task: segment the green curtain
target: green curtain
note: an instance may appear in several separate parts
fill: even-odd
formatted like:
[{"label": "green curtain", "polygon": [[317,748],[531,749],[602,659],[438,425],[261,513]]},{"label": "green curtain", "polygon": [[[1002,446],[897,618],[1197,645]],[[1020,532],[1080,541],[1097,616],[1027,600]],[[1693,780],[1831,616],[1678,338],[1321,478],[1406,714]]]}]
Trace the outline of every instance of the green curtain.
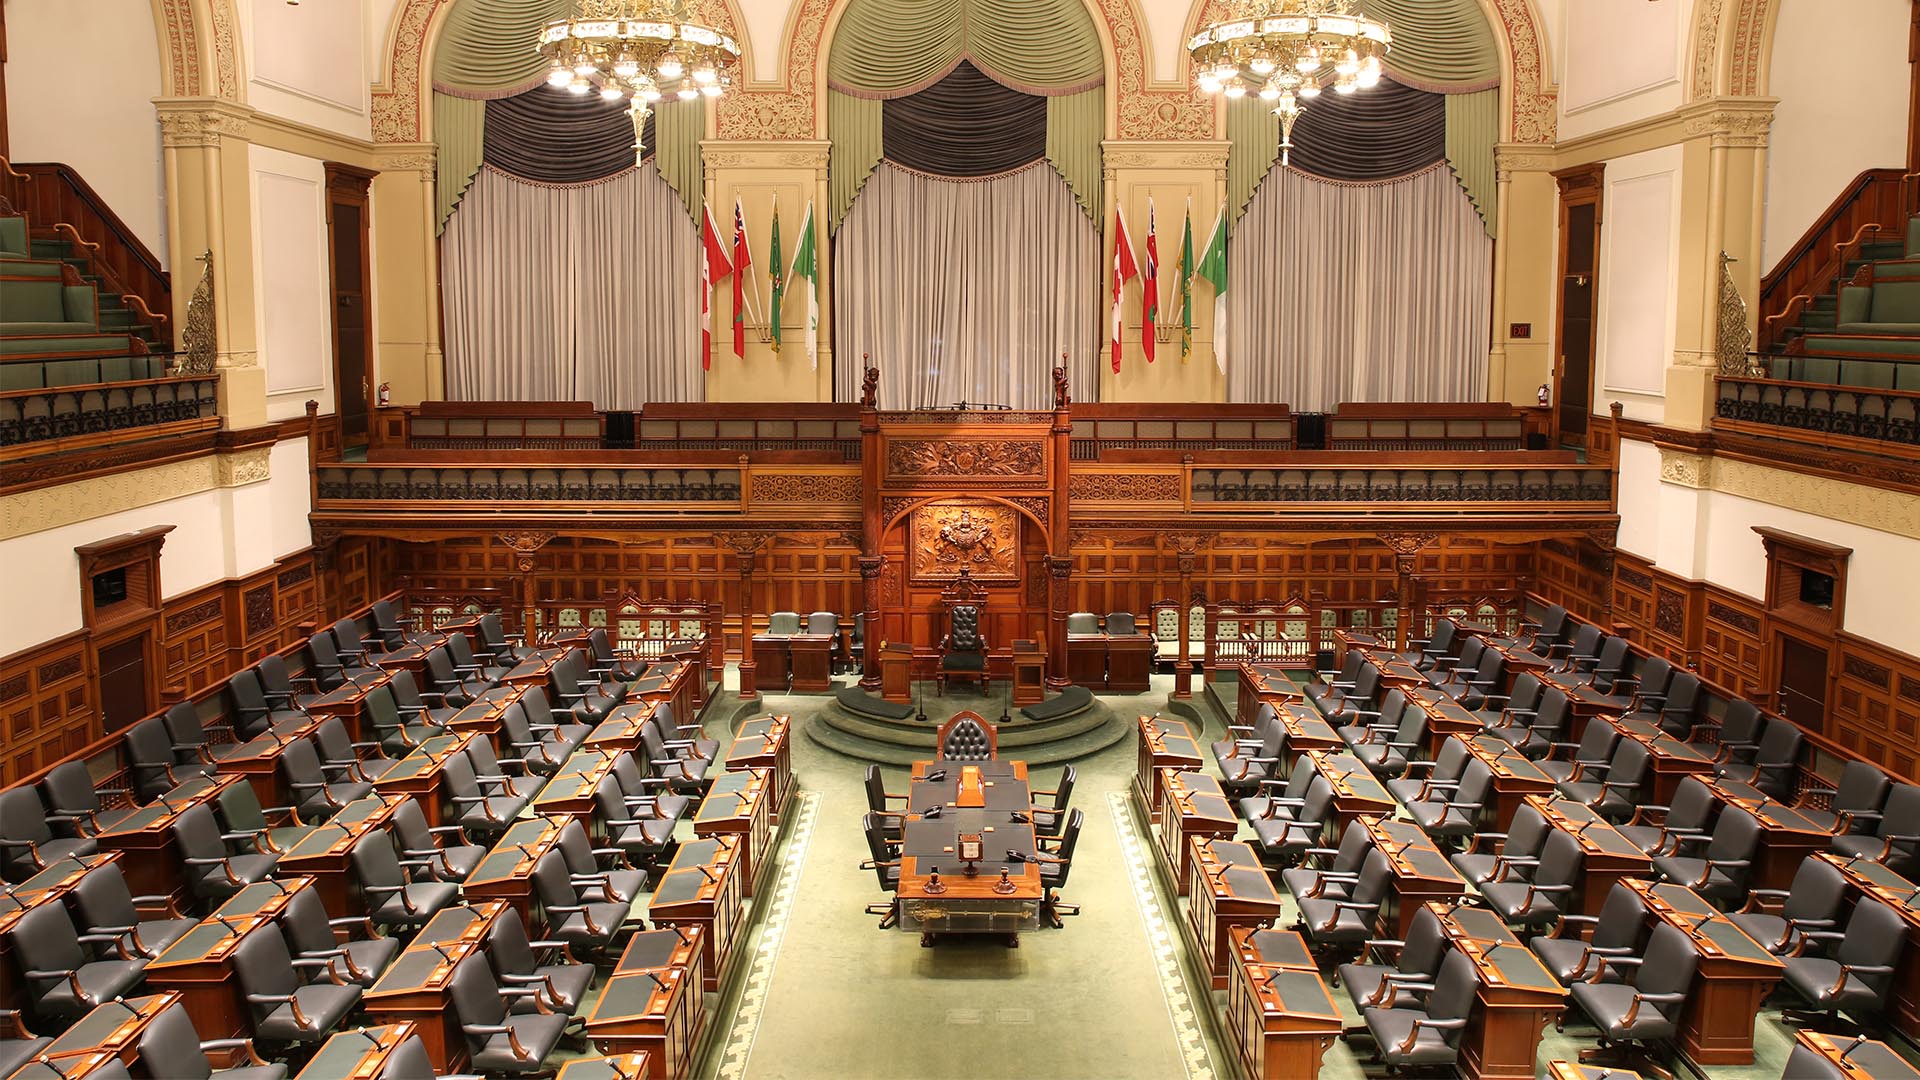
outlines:
[{"label": "green curtain", "polygon": [[1058,0],[852,0],[839,24],[827,68],[830,86],[859,96],[894,97],[921,90],[946,74],[963,57],[1008,86],[1036,94],[1077,93],[1101,82],[1104,70],[1099,38],[1084,4]]},{"label": "green curtain", "polygon": [[1446,151],[1447,161],[1480,215],[1490,237],[1495,236],[1497,229],[1497,191],[1494,149],[1500,134],[1499,89],[1494,88],[1477,92],[1446,95]]},{"label": "green curtain", "polygon": [[1105,131],[1104,88],[1097,86],[1076,94],[1056,95],[1047,98],[1047,160],[1069,185],[1084,213],[1099,221],[1103,173],[1101,144]]},{"label": "green curtain", "polygon": [[1359,0],[1357,7],[1365,13],[1388,24],[1393,43],[1383,59],[1388,72],[1404,85],[1433,92],[1454,93],[1484,90],[1500,79],[1500,58],[1494,35],[1477,0]]},{"label": "green curtain", "polygon": [[435,197],[436,201],[436,233],[444,229],[447,220],[468,188],[482,163],[484,123],[486,101],[457,97],[436,91],[432,95],[432,121],[436,155]]},{"label": "green curtain", "polygon": [[1226,129],[1230,145],[1227,172],[1227,203],[1230,227],[1239,221],[1261,182],[1278,159],[1280,138],[1279,121],[1272,114],[1270,105],[1253,96],[1227,100]]},{"label": "green curtain", "polygon": [[453,5],[435,45],[433,80],[436,88],[464,95],[497,96],[500,91],[525,89],[546,75],[550,63],[536,51],[538,28],[552,19],[564,17],[572,9],[569,0],[458,0]]},{"label": "green curtain", "polygon": [[704,197],[703,172],[700,144],[705,135],[706,98],[691,101],[663,100],[654,107],[654,162],[661,176],[675,192],[696,223],[700,220],[700,208]]},{"label": "green curtain", "polygon": [[882,126],[883,107],[879,99],[854,97],[829,87],[827,91],[827,129],[831,138],[829,154],[827,223],[830,232],[837,230],[861,188],[883,157]]}]

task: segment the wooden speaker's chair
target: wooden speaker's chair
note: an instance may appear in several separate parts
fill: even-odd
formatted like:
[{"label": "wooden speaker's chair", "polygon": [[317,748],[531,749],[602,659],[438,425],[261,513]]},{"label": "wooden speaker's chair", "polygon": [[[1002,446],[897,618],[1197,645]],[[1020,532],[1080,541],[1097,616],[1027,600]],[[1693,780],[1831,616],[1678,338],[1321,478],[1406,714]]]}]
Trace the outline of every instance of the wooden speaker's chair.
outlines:
[{"label": "wooden speaker's chair", "polygon": [[981,609],[974,605],[962,604],[954,607],[949,614],[949,632],[942,641],[938,675],[939,691],[943,695],[950,680],[975,681],[984,695],[988,690],[987,653],[988,645],[980,631]]},{"label": "wooden speaker's chair", "polygon": [[993,760],[997,758],[997,732],[993,725],[973,711],[962,711],[950,719],[938,729],[936,741],[939,756],[942,760],[963,762]]}]

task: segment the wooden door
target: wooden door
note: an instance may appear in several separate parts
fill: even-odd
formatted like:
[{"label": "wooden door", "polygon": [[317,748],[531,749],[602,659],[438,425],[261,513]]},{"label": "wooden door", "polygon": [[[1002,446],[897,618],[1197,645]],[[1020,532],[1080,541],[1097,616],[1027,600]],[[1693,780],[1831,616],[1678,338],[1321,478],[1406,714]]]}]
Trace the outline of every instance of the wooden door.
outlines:
[{"label": "wooden door", "polygon": [[369,183],[374,173],[334,163],[327,163],[328,215],[336,401],[344,448],[368,444],[369,417],[375,396],[372,367],[372,328],[368,308],[370,280],[370,235],[368,225]]},{"label": "wooden door", "polygon": [[141,634],[120,640],[99,649],[98,659],[103,730],[110,732],[131,724],[152,712],[147,669],[147,635]]},{"label": "wooden door", "polygon": [[1553,425],[1559,444],[1585,447],[1593,401],[1593,379],[1597,301],[1597,267],[1600,242],[1602,166],[1594,165],[1556,173],[1560,195],[1560,278],[1553,394]]},{"label": "wooden door", "polygon": [[1827,646],[1806,641],[1785,633],[1777,635],[1778,702],[1782,713],[1806,730],[1817,733],[1824,731],[1830,654]]}]

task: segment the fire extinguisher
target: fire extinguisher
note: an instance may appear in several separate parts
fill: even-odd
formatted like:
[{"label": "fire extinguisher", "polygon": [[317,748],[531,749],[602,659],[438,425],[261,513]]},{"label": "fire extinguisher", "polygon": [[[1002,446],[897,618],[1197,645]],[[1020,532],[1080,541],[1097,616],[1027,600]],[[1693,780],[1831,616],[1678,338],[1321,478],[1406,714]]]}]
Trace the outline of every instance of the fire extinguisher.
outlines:
[{"label": "fire extinguisher", "polygon": [[[1543,383],[1538,387],[1537,396],[1538,405],[1544,407],[1549,405],[1550,401],[1549,386]],[[383,386],[383,404],[384,402],[384,384]]]},{"label": "fire extinguisher", "polygon": [[382,408],[389,407],[391,395],[390,383],[386,382],[382,382],[378,387],[377,396],[377,406]]}]

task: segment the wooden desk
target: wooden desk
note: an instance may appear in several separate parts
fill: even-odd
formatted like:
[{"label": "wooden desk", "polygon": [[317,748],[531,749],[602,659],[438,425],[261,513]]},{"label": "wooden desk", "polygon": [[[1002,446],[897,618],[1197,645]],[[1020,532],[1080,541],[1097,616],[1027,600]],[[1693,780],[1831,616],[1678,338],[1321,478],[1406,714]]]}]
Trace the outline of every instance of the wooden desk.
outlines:
[{"label": "wooden desk", "polygon": [[247,901],[235,905],[238,895],[151,961],[145,971],[147,986],[155,991],[176,992],[185,1004],[195,1028],[205,1040],[243,1037],[251,1032],[253,1018],[231,958],[243,940],[273,923],[291,895],[312,886],[312,878],[300,877],[278,883],[285,889],[249,887]]},{"label": "wooden desk", "polygon": [[1185,895],[1192,870],[1190,840],[1195,838],[1230,840],[1238,830],[1239,819],[1216,778],[1205,772],[1163,768],[1157,774],[1163,818],[1155,835],[1162,866],[1173,883],[1177,895]]},{"label": "wooden desk", "polygon": [[1153,639],[1146,634],[1138,633],[1130,635],[1108,636],[1106,645],[1107,659],[1106,689],[1114,693],[1138,694],[1149,692],[1151,671],[1156,649]]},{"label": "wooden desk", "polygon": [[1258,929],[1269,927],[1281,914],[1281,898],[1261,865],[1258,853],[1246,843],[1197,837],[1190,840],[1189,864],[1193,872],[1188,884],[1189,903],[1185,925],[1211,977],[1214,989],[1226,989],[1231,981],[1237,951],[1231,935],[1237,928]]},{"label": "wooden desk", "polygon": [[832,670],[834,635],[820,634],[797,634],[788,638],[791,679],[790,691],[794,693],[827,693],[832,691]]},{"label": "wooden desk", "polygon": [[686,1074],[694,1059],[706,1018],[703,993],[703,931],[699,926],[638,932],[630,940],[590,1013],[584,1019],[587,1036],[603,1054],[638,1053],[647,1061],[647,1076],[660,1080],[676,1080]]},{"label": "wooden desk", "polygon": [[1585,804],[1555,796],[1534,795],[1525,800],[1545,818],[1551,828],[1573,835],[1579,842],[1583,856],[1580,890],[1568,910],[1574,914],[1597,915],[1616,883],[1626,878],[1652,878],[1652,859],[1622,834],[1609,822]]},{"label": "wooden desk", "polygon": [[1314,751],[1306,754],[1304,766],[1313,768],[1333,788],[1335,824],[1329,831],[1331,835],[1339,835],[1349,823],[1363,817],[1389,816],[1396,812],[1397,804],[1380,780],[1359,759],[1346,752]]},{"label": "wooden desk", "polygon": [[700,681],[702,669],[699,665],[676,659],[664,659],[652,662],[629,688],[628,701],[669,702],[677,723],[694,723],[701,714],[702,693]]},{"label": "wooden desk", "polygon": [[756,768],[719,774],[701,801],[693,820],[693,833],[702,837],[726,834],[738,835],[743,842],[739,848],[744,896],[753,897],[763,884],[762,880],[772,866],[770,851],[773,835],[770,814],[772,781],[770,769]]},{"label": "wooden desk", "polygon": [[444,909],[427,923],[362,999],[366,1013],[375,1024],[413,1023],[438,1074],[459,1072],[468,1059],[467,1041],[452,1006],[450,990],[453,970],[463,960],[480,955],[493,923],[508,906],[501,901],[487,901],[476,904]]},{"label": "wooden desk", "polygon": [[1454,947],[1472,960],[1479,978],[1477,997],[1479,1008],[1473,1010],[1461,1042],[1460,1069],[1471,1079],[1532,1080],[1543,1028],[1563,1009],[1568,993],[1523,943],[1455,938]]},{"label": "wooden desk", "polygon": [[644,1077],[664,1077],[670,1074],[656,1073],[651,1063],[651,1055],[643,1051],[602,1057],[572,1059],[563,1064],[556,1074],[554,1080],[640,1080]]},{"label": "wooden desk", "polygon": [[1467,752],[1487,765],[1492,775],[1493,832],[1506,832],[1521,801],[1529,796],[1553,794],[1556,790],[1555,781],[1512,745],[1495,736],[1483,734],[1464,739]]},{"label": "wooden desk", "polygon": [[1447,856],[1424,831],[1410,821],[1386,817],[1362,817],[1362,821],[1370,836],[1373,846],[1388,857],[1391,880],[1389,898],[1383,909],[1383,924],[1395,928],[1390,936],[1404,939],[1416,913],[1423,904],[1438,901],[1450,906],[1466,891],[1466,882],[1453,867]]},{"label": "wooden desk", "polygon": [[1680,780],[1688,776],[1710,776],[1715,766],[1712,754],[1690,744],[1679,741],[1648,722],[1621,718],[1612,721],[1625,737],[1633,738],[1645,745],[1650,753],[1650,793],[1646,801],[1656,805],[1670,805]]},{"label": "wooden desk", "polygon": [[573,648],[543,648],[507,671],[501,678],[500,683],[511,685],[537,685],[550,688],[552,672]]},{"label": "wooden desk", "polygon": [[1242,726],[1251,726],[1261,704],[1272,704],[1278,712],[1285,703],[1301,701],[1301,694],[1289,675],[1281,667],[1241,661],[1236,666],[1236,710],[1235,723]]},{"label": "wooden desk", "polygon": [[583,742],[581,749],[613,751],[638,752],[642,744],[641,730],[654,717],[659,707],[658,701],[636,701],[631,698],[627,701],[611,710],[605,719],[593,728]]},{"label": "wooden desk", "polygon": [[1342,751],[1345,745],[1333,728],[1313,706],[1304,702],[1291,701],[1282,703],[1275,711],[1283,729],[1283,735],[1281,755],[1284,760],[1315,751]]},{"label": "wooden desk", "polygon": [[1036,648],[1022,648],[1020,642],[1016,642],[1010,658],[1012,706],[1019,707],[1043,702],[1046,695],[1044,678],[1045,668],[1045,655]]},{"label": "wooden desk", "polygon": [[756,687],[762,692],[787,693],[791,682],[791,650],[790,635],[762,634],[753,635],[752,640]]},{"label": "wooden desk", "polygon": [[1838,1074],[1857,1080],[1920,1080],[1920,1071],[1886,1043],[1874,1040],[1824,1034],[1803,1029],[1795,1032],[1796,1043],[1809,1048],[1823,1060],[1833,1065]]},{"label": "wooden desk", "polygon": [[329,1037],[294,1080],[377,1080],[394,1051],[407,1039],[415,1035],[415,1025],[410,1022],[339,1032]]},{"label": "wooden desk", "polygon": [[1762,829],[1762,838],[1754,857],[1752,888],[1788,889],[1796,872],[1805,859],[1829,849],[1833,836],[1825,827],[1794,808],[1780,803],[1751,785],[1729,779],[1710,779],[1704,775],[1700,777],[1723,805],[1739,807],[1754,816]]},{"label": "wooden desk", "polygon": [[1890,995],[1889,1018],[1896,1030],[1911,1038],[1920,1037],[1920,909],[1913,907],[1913,898],[1920,894],[1920,888],[1890,868],[1866,858],[1846,858],[1824,851],[1812,857],[1824,860],[1838,869],[1856,889],[1889,907],[1903,917],[1907,925],[1907,939],[1896,968]]},{"label": "wooden desk", "polygon": [[217,774],[242,776],[252,786],[262,807],[292,805],[295,801],[291,795],[291,788],[280,772],[279,762],[286,745],[297,739],[308,738],[319,724],[317,718],[306,718],[268,731],[232,748],[218,761]]},{"label": "wooden desk", "polygon": [[1766,997],[1784,974],[1784,964],[1698,895],[1678,884],[1653,884],[1636,880],[1626,883],[1643,897],[1652,917],[1685,932],[1699,954],[1698,968],[1681,1017],[1679,1047],[1691,1060],[1702,1065],[1732,1065],[1753,1063],[1753,1025]]},{"label": "wooden desk", "polygon": [[[561,827],[570,819],[560,816],[536,816],[517,819],[482,859],[462,887],[462,895],[468,901],[495,900],[504,902],[518,914],[524,926],[534,926],[531,875],[537,860],[556,848]],[[602,898],[590,894],[586,899],[590,901]]]},{"label": "wooden desk", "polygon": [[386,830],[395,810],[405,800],[406,796],[378,794],[353,801],[344,807],[327,823],[316,827],[280,857],[275,873],[311,875],[330,918],[344,918],[364,913],[365,905],[357,895],[351,861],[351,851],[365,836]]},{"label": "wooden desk", "polygon": [[101,850],[123,852],[122,870],[133,895],[168,895],[178,899],[187,891],[181,856],[175,849],[171,828],[181,813],[195,806],[211,802],[227,787],[247,781],[235,774],[193,779],[137,810],[94,837]]},{"label": "wooden desk", "polygon": [[374,689],[388,686],[393,678],[392,672],[382,671],[375,675],[364,674],[351,679],[341,686],[307,703],[307,711],[318,720],[333,716],[341,718],[353,741],[374,741],[374,735],[363,721],[365,699]]},{"label": "wooden desk", "polygon": [[446,727],[453,733],[477,733],[491,740],[499,736],[501,725],[500,717],[507,709],[521,700],[527,688],[527,684],[502,684],[484,692],[471,703],[449,718]]},{"label": "wooden desk", "polygon": [[718,990],[737,944],[743,909],[743,881],[738,854],[743,845],[741,837],[721,835],[705,837],[683,843],[653,891],[649,904],[649,917],[656,927],[663,924],[678,927],[697,926],[702,930],[703,984],[707,991]]},{"label": "wooden desk", "polygon": [[1336,662],[1344,663],[1348,650],[1358,648],[1366,654],[1366,659],[1380,671],[1382,687],[1397,688],[1421,687],[1429,685],[1427,674],[1401,655],[1401,650],[1372,636],[1341,629],[1334,632]]},{"label": "wooden desk", "polygon": [[1108,685],[1107,674],[1107,638],[1105,634],[1068,634],[1067,639],[1067,678],[1070,683],[1094,691],[1105,691]]},{"label": "wooden desk", "polygon": [[1484,733],[1486,724],[1480,717],[1460,704],[1455,699],[1434,687],[1409,687],[1403,691],[1411,704],[1422,708],[1428,713],[1427,752],[1429,758],[1436,758],[1448,737],[1470,739]]},{"label": "wooden desk", "polygon": [[1291,1080],[1318,1075],[1324,1053],[1342,1031],[1342,1015],[1296,932],[1236,927],[1231,932],[1230,948],[1232,956],[1226,1017],[1229,1033],[1244,1075],[1255,1080]]},{"label": "wooden desk", "polygon": [[1586,723],[1594,717],[1617,718],[1622,711],[1624,702],[1598,693],[1586,682],[1566,674],[1539,671],[1536,676],[1544,687],[1559,689],[1568,696],[1569,704],[1567,722],[1559,741],[1578,742],[1583,736]]},{"label": "wooden desk", "polygon": [[726,771],[737,771],[756,768],[768,769],[772,783],[770,817],[774,823],[784,822],[794,789],[791,750],[792,721],[788,715],[752,719],[743,724],[722,756]]},{"label": "wooden desk", "polygon": [[[1024,761],[994,760],[979,762],[925,761],[915,763],[902,830],[901,880],[896,896],[900,930],[919,934],[928,946],[937,934],[998,934],[1017,944],[1017,934],[1043,928],[1044,887],[1038,863],[1015,860],[1010,853],[1032,854],[1038,850],[1032,825],[1013,816],[1025,816],[1032,802]],[[958,837],[978,834],[982,840],[982,859],[972,867],[973,877],[957,855]]]},{"label": "wooden desk", "polygon": [[563,816],[573,818],[591,831],[596,806],[595,793],[602,781],[613,776],[613,768],[621,752],[603,749],[588,750],[583,746],[564,761],[531,801],[532,812],[545,816]]},{"label": "wooden desk", "polygon": [[1151,823],[1156,826],[1160,823],[1162,806],[1158,770],[1165,768],[1181,771],[1198,771],[1203,765],[1202,751],[1185,721],[1158,716],[1141,715],[1137,718],[1136,767],[1133,783],[1134,796],[1145,810]]},{"label": "wooden desk", "polygon": [[164,992],[139,997],[118,999],[97,1006],[70,1027],[41,1052],[41,1057],[61,1059],[62,1071],[75,1076],[86,1075],[68,1062],[85,1062],[88,1072],[114,1059],[130,1067],[137,1061],[139,1039],[152,1019],[181,1000],[178,993]]},{"label": "wooden desk", "polygon": [[1549,1063],[1544,1076],[1546,1080],[1643,1080],[1642,1073],[1617,1066],[1588,1065],[1556,1060]]},{"label": "wooden desk", "polygon": [[474,732],[433,736],[423,741],[410,753],[399,761],[385,774],[374,781],[373,786],[381,795],[403,795],[412,797],[419,803],[430,826],[437,826],[443,823],[445,799],[442,792],[444,763],[454,755],[465,753],[468,746],[481,736]]}]

